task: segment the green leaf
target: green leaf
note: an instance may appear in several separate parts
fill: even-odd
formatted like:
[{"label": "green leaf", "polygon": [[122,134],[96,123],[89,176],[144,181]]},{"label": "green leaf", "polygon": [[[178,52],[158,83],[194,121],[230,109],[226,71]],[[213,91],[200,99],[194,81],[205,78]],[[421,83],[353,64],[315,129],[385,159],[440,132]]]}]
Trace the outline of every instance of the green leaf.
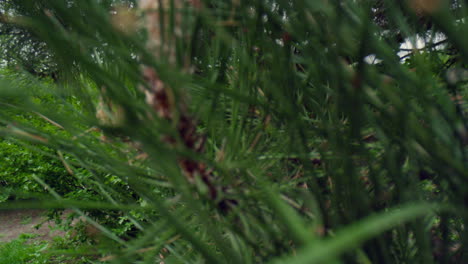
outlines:
[{"label": "green leaf", "polygon": [[360,247],[362,243],[392,228],[405,223],[430,214],[435,212],[438,207],[427,203],[421,203],[419,204],[411,204],[389,210],[385,212],[370,216],[364,219],[350,225],[336,232],[336,235],[327,238],[323,240],[309,245],[299,250],[295,256],[282,257],[270,262],[276,264],[282,263],[295,264],[316,264],[330,263],[344,253]]}]

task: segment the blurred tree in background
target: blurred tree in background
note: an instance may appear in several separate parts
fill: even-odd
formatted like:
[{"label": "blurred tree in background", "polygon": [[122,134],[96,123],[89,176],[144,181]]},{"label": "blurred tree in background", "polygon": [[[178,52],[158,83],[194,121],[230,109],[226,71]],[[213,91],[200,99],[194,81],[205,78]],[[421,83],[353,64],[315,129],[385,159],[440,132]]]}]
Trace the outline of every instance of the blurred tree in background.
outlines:
[{"label": "blurred tree in background", "polygon": [[[19,15],[29,16],[26,10],[21,10],[19,5],[15,5],[14,1],[5,0],[0,3],[0,42],[2,47],[1,54],[2,66],[12,68],[22,69],[34,75],[42,77],[53,74],[57,71],[57,67],[51,54],[47,47],[46,43],[40,40],[34,32],[17,22],[20,18]],[[38,6],[40,5],[40,1],[38,1]]]}]

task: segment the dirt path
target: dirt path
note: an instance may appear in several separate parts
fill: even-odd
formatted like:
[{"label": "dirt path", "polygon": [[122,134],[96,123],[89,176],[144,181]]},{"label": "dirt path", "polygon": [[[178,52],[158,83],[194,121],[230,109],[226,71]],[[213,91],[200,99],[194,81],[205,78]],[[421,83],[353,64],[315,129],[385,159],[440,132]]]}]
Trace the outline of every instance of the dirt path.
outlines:
[{"label": "dirt path", "polygon": [[7,242],[16,239],[19,235],[25,233],[38,235],[30,240],[30,241],[49,240],[57,236],[64,236],[65,232],[58,230],[51,230],[49,226],[54,227],[55,225],[50,221],[45,223],[37,230],[35,226],[47,220],[44,215],[45,211],[44,210],[28,209],[26,210],[0,210],[0,242]]}]

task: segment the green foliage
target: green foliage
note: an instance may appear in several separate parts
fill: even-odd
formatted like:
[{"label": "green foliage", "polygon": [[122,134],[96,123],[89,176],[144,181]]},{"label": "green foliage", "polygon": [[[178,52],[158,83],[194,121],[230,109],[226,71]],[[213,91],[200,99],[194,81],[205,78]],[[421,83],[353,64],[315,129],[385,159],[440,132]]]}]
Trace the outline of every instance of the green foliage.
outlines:
[{"label": "green foliage", "polygon": [[12,264],[10,263],[24,264],[28,263],[41,264],[49,263],[43,252],[46,246],[45,244],[26,244],[27,238],[24,237],[7,243],[0,244],[0,263],[3,264]]},{"label": "green foliage", "polygon": [[69,263],[79,264],[94,263],[103,263],[98,261],[97,261],[95,256],[77,256],[76,252],[78,251],[77,244],[69,241],[64,238],[57,237],[52,241],[30,241],[35,235],[27,234],[22,234],[19,238],[5,243],[0,243],[0,264],[51,264],[58,263],[56,264]]},{"label": "green foliage", "polygon": [[[467,119],[462,96],[467,94],[463,69],[457,78],[450,78],[449,71],[464,68],[468,61],[466,39],[465,6],[394,6],[386,0],[385,22],[402,29],[397,33],[403,38],[412,38],[426,30],[428,36],[443,35],[447,44],[434,49],[435,38],[425,38],[425,48],[411,51],[404,63],[398,56],[399,44],[384,37],[387,27],[376,25],[372,1],[202,1],[202,7],[174,3],[159,13],[160,29],[148,30],[153,24],[143,19],[153,12],[109,1],[57,1],[36,5],[31,1],[14,2],[28,15],[29,26],[50,49],[64,73],[72,77],[68,82],[54,85],[32,80],[11,88],[18,78],[4,81],[0,86],[0,114],[1,134],[14,138],[33,149],[54,158],[50,168],[41,160],[22,167],[18,181],[31,177],[53,197],[23,205],[53,208],[73,208],[97,230],[98,239],[93,239],[97,253],[119,263],[346,263],[467,263],[468,233],[463,223],[467,223]],[[40,113],[45,119],[38,124],[25,117],[30,113]],[[158,105],[148,105],[146,96],[153,88]],[[381,60],[374,64],[365,62],[370,54]],[[95,117],[97,108],[103,108],[104,118]],[[163,31],[161,39],[154,39],[152,32]],[[47,175],[32,170],[45,167]],[[63,175],[50,178],[59,168]]]},{"label": "green foliage", "polygon": [[0,165],[2,169],[0,175],[2,191],[9,189],[11,191],[15,190],[21,199],[21,195],[29,196],[29,198],[35,194],[45,192],[44,188],[33,179],[30,175],[36,175],[43,178],[52,185],[54,189],[63,194],[70,192],[75,188],[74,184],[75,180],[68,175],[61,162],[50,157],[30,150],[9,140],[1,140],[0,145],[2,150],[0,154],[0,160],[2,161]]}]

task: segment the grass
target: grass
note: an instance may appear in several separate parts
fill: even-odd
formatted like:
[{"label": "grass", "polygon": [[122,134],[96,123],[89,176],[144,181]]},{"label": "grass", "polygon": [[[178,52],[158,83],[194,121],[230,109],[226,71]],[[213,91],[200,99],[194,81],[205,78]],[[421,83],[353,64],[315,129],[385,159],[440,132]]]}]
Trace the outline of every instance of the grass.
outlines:
[{"label": "grass", "polygon": [[[77,264],[102,263],[97,260],[98,256],[88,256],[91,254],[86,254],[86,248],[72,240],[59,237],[52,238],[52,241],[33,241],[29,240],[36,236],[32,234],[22,234],[17,239],[7,242],[0,243],[0,264],[65,264],[63,263]],[[93,248],[87,248],[90,252]],[[79,254],[76,252],[82,252]]]},{"label": "grass", "polygon": [[25,225],[31,223],[32,219],[32,217],[30,216],[26,216],[22,218],[20,224]]},{"label": "grass", "polygon": [[47,248],[47,243],[44,242],[40,243],[34,243],[32,244],[28,243],[28,239],[24,237],[5,243],[0,243],[0,264],[13,264],[11,263],[20,264],[27,264],[25,263],[34,264],[43,264],[50,263],[44,253]]},{"label": "grass", "polygon": [[[152,263],[168,259],[187,263],[467,263],[468,232],[464,225],[467,221],[467,115],[453,99],[468,93],[466,80],[450,81],[445,77],[448,69],[465,68],[468,62],[465,32],[467,26],[460,17],[468,12],[464,4],[453,10],[443,5],[423,14],[411,7],[384,0],[382,17],[374,17],[374,1],[288,1],[284,0],[206,1],[200,6],[179,5],[177,0],[165,10],[113,4],[109,1],[79,1],[69,4],[59,1],[19,2],[18,12],[27,14],[24,25],[49,47],[63,76],[58,83],[46,83],[35,79],[3,78],[0,88],[0,102],[7,107],[0,109],[0,134],[15,142],[10,151],[14,153],[18,144],[42,155],[35,166],[25,165],[26,175],[43,194],[32,201],[11,201],[2,205],[59,209],[71,208],[99,234],[94,253],[111,258],[116,263]],[[430,36],[443,34],[448,38],[441,50],[430,48],[435,39],[428,37],[424,50],[414,50],[404,62],[398,56],[400,38],[409,38],[422,32]],[[142,28],[129,33],[114,21]],[[364,58],[373,53],[380,61],[369,65]],[[30,113],[37,113],[46,118],[28,119]]]}]

